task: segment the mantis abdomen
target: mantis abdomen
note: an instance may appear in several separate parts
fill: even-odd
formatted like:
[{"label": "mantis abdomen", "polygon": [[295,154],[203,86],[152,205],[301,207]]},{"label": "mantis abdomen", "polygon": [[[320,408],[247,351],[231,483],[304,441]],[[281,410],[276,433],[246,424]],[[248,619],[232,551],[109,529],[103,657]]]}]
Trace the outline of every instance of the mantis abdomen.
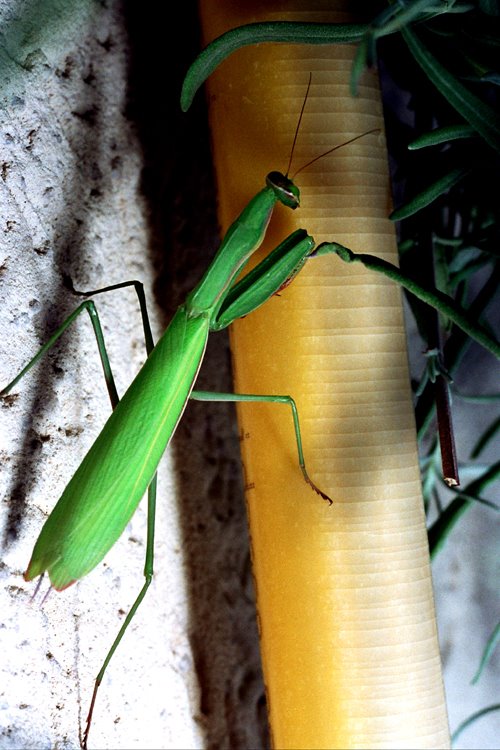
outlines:
[{"label": "mantis abdomen", "polygon": [[[209,329],[208,316],[189,317],[183,305],[177,311],[171,323],[121,400],[75,473],[45,524],[35,546],[25,578],[30,581],[47,569],[53,587],[60,591],[93,569],[117,540],[132,516],[154,475],[159,461],[179,421],[193,386],[205,348]],[[75,537],[86,531],[88,542],[85,546],[75,543]],[[113,483],[109,481],[110,474],[114,476]]]}]

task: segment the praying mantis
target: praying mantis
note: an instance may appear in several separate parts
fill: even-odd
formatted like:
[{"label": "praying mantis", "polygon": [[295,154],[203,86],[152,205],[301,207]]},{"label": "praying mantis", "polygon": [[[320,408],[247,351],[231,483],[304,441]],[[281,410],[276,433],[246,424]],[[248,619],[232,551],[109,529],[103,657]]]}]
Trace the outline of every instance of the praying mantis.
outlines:
[{"label": "praying mantis", "polygon": [[[143,495],[148,492],[148,532],[144,584],[113,644],[97,677],[82,743],[86,748],[98,689],[107,666],[146,593],[153,575],[154,517],[156,490],[156,468],[177,426],[189,398],[201,400],[268,401],[288,404],[291,410],[295,429],[299,465],[305,480],[325,500],[332,502],[308,475],[304,460],[297,410],[293,399],[286,395],[214,394],[192,390],[202,362],[209,332],[225,329],[235,319],[249,314],[290,283],[314,251],[315,243],[305,230],[295,231],[240,281],[235,281],[264,238],[270,218],[278,202],[294,211],[300,204],[300,192],[288,173],[270,172],[262,189],[248,204],[227,232],[218,252],[202,279],[178,309],[160,341],[154,347],[142,287],[137,281],[115,284],[84,295],[87,299],[67,318],[42,348],[0,393],[4,398],[50,348],[85,309],[89,313],[94,329],[113,409],[110,417],[44,525],[34,549],[24,578],[29,581],[47,572],[53,588],[63,590],[98,565],[123,532]],[[143,319],[148,359],[122,399],[118,400],[95,303],[87,297],[133,284],[138,295]]]}]

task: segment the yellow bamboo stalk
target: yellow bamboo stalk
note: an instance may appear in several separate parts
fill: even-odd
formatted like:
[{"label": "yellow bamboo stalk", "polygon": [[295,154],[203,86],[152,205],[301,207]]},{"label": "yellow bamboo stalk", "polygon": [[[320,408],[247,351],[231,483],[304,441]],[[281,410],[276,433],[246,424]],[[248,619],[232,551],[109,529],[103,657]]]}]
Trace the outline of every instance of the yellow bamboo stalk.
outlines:
[{"label": "yellow bamboo stalk", "polygon": [[[311,477],[335,500],[331,508],[305,484],[297,464],[291,416],[283,405],[242,405],[239,412],[263,664],[273,742],[276,748],[448,748],[449,741],[419,473],[400,290],[391,282],[332,257],[311,261],[290,288],[231,329],[236,392],[293,394],[301,416],[306,460]],[[310,72],[313,80],[294,159],[296,166],[338,143],[383,124],[377,78],[373,74],[364,78],[358,99],[349,96],[348,83],[353,48],[265,44],[236,52],[212,77],[208,87],[213,148],[219,192],[219,216],[222,232],[263,184],[268,171],[285,168]],[[319,241],[333,239],[361,252],[371,252],[397,263],[394,228],[386,218],[389,210],[387,161],[383,138],[369,135],[301,173],[302,207],[295,212],[278,208],[264,249],[264,253],[297,227],[304,227]],[[322,9],[325,2],[246,2],[230,0],[205,0],[200,10],[206,42],[238,24],[261,20],[331,21],[352,19]]]}]

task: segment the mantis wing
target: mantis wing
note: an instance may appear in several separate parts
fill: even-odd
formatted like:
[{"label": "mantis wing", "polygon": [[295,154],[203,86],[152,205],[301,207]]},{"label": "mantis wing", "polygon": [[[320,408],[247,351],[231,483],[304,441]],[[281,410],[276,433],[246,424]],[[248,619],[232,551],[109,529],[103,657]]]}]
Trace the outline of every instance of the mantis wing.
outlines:
[{"label": "mantis wing", "polygon": [[62,590],[94,568],[120,536],[146,491],[185,407],[203,357],[209,330],[208,317],[189,318],[184,308],[180,306],[169,326],[112,414],[71,480],[42,529],[25,575],[27,581],[47,571],[54,589]]}]

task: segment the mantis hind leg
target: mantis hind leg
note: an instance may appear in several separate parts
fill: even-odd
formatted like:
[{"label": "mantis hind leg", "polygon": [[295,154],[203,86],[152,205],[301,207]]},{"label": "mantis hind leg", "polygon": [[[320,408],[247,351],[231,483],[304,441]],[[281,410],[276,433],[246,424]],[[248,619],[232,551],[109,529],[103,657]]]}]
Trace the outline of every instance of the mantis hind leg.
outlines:
[{"label": "mantis hind leg", "polygon": [[[85,299],[63,322],[36,354],[7,386],[0,390],[0,396],[6,396],[17,384],[56,343],[63,334],[85,309],[91,320],[97,344],[107,388],[112,407],[115,408],[119,400],[105,344],[103,332],[95,303],[90,299]],[[139,301],[145,337],[146,347],[148,356],[154,347],[143,287],[142,283],[135,280],[120,283],[88,292],[80,292],[75,290],[70,282],[66,280],[67,285],[75,295],[87,298],[94,295],[131,286],[135,288]]]},{"label": "mantis hind leg", "polygon": [[132,280],[119,283],[100,288],[95,290],[83,292],[74,289],[72,282],[67,277],[66,283],[73,294],[87,298],[96,295],[128,287],[133,286],[137,295],[139,303],[145,339],[146,348],[148,357],[154,347],[154,343],[150,324],[146,301],[143,284],[136,280]]},{"label": "mantis hind leg", "polygon": [[[157,481],[157,475],[155,474],[148,488],[147,535],[144,575],[145,581],[110,648],[96,677],[84,733],[81,739],[81,747],[86,749],[98,692],[100,686],[106,670],[116,650],[145,596],[153,578],[154,568],[154,540],[156,509]],[[154,343],[151,330],[144,291],[142,283],[135,280],[131,280],[86,292],[81,292],[74,289],[71,283],[71,290],[75,295],[87,297],[124,288],[133,285],[139,301],[147,353],[150,354],[154,347]],[[104,360],[99,339],[96,333],[101,359]],[[113,409],[118,402],[119,398],[116,393],[116,402],[112,401]],[[92,301],[88,300],[82,303],[82,307]]]},{"label": "mantis hind leg", "polygon": [[[153,578],[154,570],[154,546],[156,511],[157,481],[157,474],[155,474],[148,488],[147,531],[146,549],[144,571],[144,583],[128,613],[103,662],[95,681],[85,728],[81,741],[82,749],[86,750],[98,691],[107,668],[116,650],[145,596]],[[139,302],[148,357],[154,347],[154,343],[152,335],[144,290],[142,283],[135,280],[113,285],[88,292],[80,292],[72,289],[73,293],[86,297],[131,286],[134,286]]]},{"label": "mantis hind leg", "polygon": [[97,343],[107,387],[113,409],[119,400],[104,340],[102,329],[96,307],[92,300],[85,300],[70,314],[37,353],[26,365],[11,382],[0,391],[0,396],[6,396],[17,384],[38,362],[55,344],[65,331],[76,319],[83,311],[87,311],[91,320]]},{"label": "mantis hind leg", "polygon": [[82,749],[87,750],[87,743],[90,730],[98,691],[107,668],[118,646],[144,598],[152,581],[154,570],[154,544],[156,509],[157,474],[155,474],[148,488],[147,534],[146,553],[144,572],[145,581],[140,591],[128,613],[104,660],[100,670],[95,680],[90,706],[86,722],[86,727],[81,742]]},{"label": "mantis hind leg", "polygon": [[310,478],[306,468],[304,457],[298,412],[294,399],[288,395],[262,395],[246,394],[224,393],[217,393],[202,391],[192,391],[190,398],[194,400],[205,401],[255,402],[280,403],[286,404],[291,408],[293,419],[299,465],[305,480],[312,488],[318,494],[331,505],[332,501],[330,497],[319,488]]}]

